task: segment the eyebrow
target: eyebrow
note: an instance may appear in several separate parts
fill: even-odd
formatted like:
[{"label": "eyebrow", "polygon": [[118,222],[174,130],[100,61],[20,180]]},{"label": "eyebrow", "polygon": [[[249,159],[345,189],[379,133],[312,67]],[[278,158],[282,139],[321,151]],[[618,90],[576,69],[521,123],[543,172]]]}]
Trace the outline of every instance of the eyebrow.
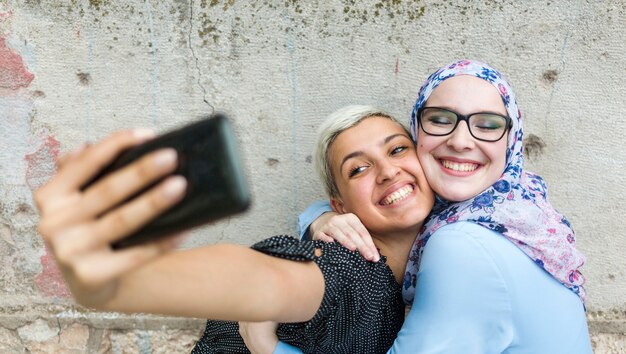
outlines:
[{"label": "eyebrow", "polygon": [[[339,167],[340,172],[341,171],[343,166],[349,159],[357,157],[364,155],[364,152],[359,150],[360,151],[355,151],[348,154],[343,158],[341,163]],[[387,137],[379,144],[380,146],[384,145],[388,143],[392,140],[398,137],[404,137],[410,139],[406,134],[398,133],[397,134],[393,134]]]}]

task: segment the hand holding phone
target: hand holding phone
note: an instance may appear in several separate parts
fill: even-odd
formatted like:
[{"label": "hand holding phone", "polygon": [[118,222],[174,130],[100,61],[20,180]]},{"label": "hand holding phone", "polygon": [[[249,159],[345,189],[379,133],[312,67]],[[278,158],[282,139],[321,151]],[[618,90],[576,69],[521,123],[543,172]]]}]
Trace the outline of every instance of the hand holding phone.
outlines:
[{"label": "hand holding phone", "polygon": [[[172,174],[184,176],[187,181],[187,190],[183,200],[132,234],[112,244],[113,248],[124,248],[166,236],[202,224],[245,211],[250,203],[250,196],[232,127],[227,118],[222,114],[216,114],[210,117],[158,137],[123,153],[109,166],[83,188],[87,187],[104,176],[125,166],[147,153],[161,148],[170,147],[176,149],[178,156],[178,166]],[[129,200],[160,181],[161,179],[132,196]]]}]

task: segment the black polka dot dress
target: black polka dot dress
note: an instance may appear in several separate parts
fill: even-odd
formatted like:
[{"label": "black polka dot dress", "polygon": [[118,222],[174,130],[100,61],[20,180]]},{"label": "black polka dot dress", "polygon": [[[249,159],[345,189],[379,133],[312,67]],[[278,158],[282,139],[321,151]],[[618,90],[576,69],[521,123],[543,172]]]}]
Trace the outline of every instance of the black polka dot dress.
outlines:
[{"label": "black polka dot dress", "polygon": [[[272,256],[298,261],[314,261],[322,271],[325,281],[325,293],[319,309],[311,320],[299,323],[282,323],[278,326],[277,333],[279,340],[299,348],[305,353],[386,353],[396,337],[404,320],[404,306],[401,295],[401,288],[396,282],[390,269],[385,263],[384,256],[378,263],[368,262],[357,253],[350,251],[336,243],[324,243],[320,241],[300,241],[288,236],[276,236],[255,244],[252,248]],[[249,353],[238,331],[237,322],[215,321],[209,320],[203,335],[193,350],[191,354],[225,353]],[[322,249],[321,256],[315,257],[315,248]]]}]

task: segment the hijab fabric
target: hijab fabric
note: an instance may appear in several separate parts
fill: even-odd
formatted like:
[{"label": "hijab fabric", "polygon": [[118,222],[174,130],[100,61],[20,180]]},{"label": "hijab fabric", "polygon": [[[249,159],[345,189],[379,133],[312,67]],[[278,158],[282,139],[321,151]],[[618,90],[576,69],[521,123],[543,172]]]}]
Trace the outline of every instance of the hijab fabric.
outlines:
[{"label": "hijab fabric", "polygon": [[416,142],[418,135],[417,111],[423,107],[429,96],[440,83],[449,78],[460,75],[471,75],[482,79],[490,83],[498,90],[513,124],[508,134],[505,169],[500,179],[480,194],[468,200],[460,202],[450,202],[438,197],[433,210],[411,250],[403,285],[403,296],[406,304],[412,304],[414,296],[417,271],[421,254],[429,238],[442,226],[459,221],[467,221],[475,223],[501,234],[512,242],[536,263],[560,282],[578,295],[584,303],[586,298],[583,286],[585,279],[578,269],[585,263],[585,258],[575,247],[575,234],[568,220],[549,203],[546,184],[540,176],[523,170],[522,117],[517,105],[515,94],[506,80],[499,72],[486,64],[470,60],[460,60],[445,66],[430,75],[420,89],[411,117],[411,132]]}]

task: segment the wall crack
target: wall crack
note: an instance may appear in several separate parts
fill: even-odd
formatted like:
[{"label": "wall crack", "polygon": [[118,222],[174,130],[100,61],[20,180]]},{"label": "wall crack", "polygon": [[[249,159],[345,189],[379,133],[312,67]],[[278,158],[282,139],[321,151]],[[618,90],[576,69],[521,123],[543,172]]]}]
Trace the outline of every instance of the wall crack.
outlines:
[{"label": "wall crack", "polygon": [[188,43],[189,48],[194,61],[194,62],[198,77],[197,78],[197,83],[202,91],[203,95],[203,102],[209,106],[211,116],[215,112],[215,108],[207,99],[207,91],[201,81],[202,75],[201,70],[199,66],[199,59],[196,54],[194,48],[192,44],[193,20],[194,20],[193,14],[194,8],[194,0],[190,0],[190,7],[189,14],[190,12],[189,20]]}]

